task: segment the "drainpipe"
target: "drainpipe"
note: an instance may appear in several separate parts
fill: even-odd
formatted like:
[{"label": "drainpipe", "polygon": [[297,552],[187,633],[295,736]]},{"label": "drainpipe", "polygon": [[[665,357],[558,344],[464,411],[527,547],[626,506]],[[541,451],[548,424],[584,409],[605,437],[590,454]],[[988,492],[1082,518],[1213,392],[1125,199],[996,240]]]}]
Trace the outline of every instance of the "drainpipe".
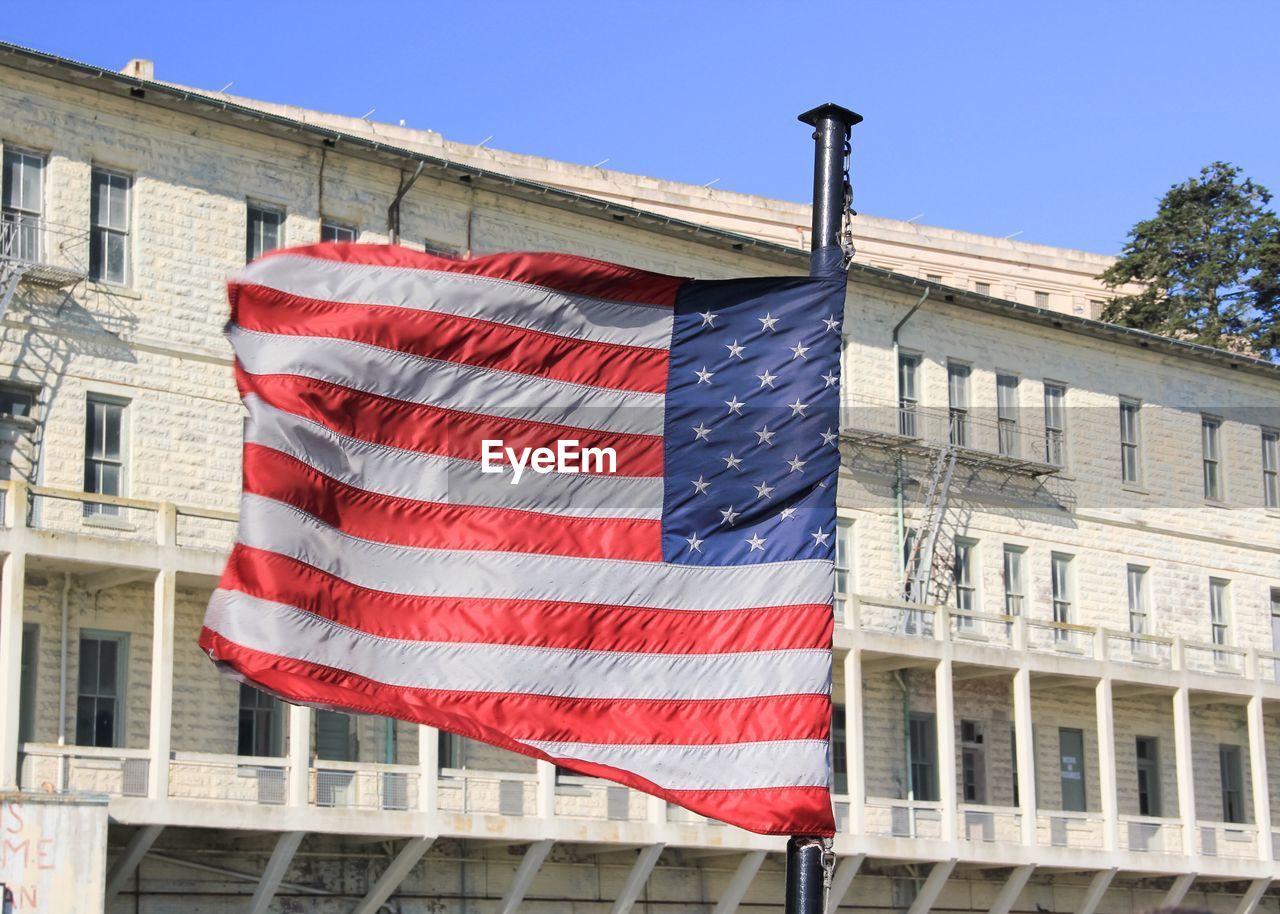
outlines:
[{"label": "drainpipe", "polygon": [[[902,671],[894,670],[894,677],[902,693],[903,739],[905,765],[904,772],[904,793],[909,801],[915,800],[911,775],[912,757],[910,738],[910,713],[909,690]],[[911,821],[914,831],[914,815],[911,815]]]},{"label": "drainpipe", "polygon": [[423,171],[424,163],[420,161],[411,177],[405,182],[402,172],[401,182],[396,194],[388,209],[388,233],[391,244],[400,244],[400,205],[404,197],[413,186]]},{"label": "drainpipe", "polygon": [[[904,480],[902,459],[900,454],[895,457],[895,476],[894,489],[897,547],[898,560],[901,561],[905,546]],[[930,288],[926,287],[921,297],[895,325],[892,331],[893,370],[895,378],[895,388],[898,382],[899,360],[899,332],[907,322],[926,301],[930,294]]]},{"label": "drainpipe", "polygon": [[69,644],[69,604],[70,572],[64,572],[64,580],[61,597],[61,631],[59,686],[59,710],[57,744],[65,747],[67,736],[66,720],[67,716],[68,662]]}]

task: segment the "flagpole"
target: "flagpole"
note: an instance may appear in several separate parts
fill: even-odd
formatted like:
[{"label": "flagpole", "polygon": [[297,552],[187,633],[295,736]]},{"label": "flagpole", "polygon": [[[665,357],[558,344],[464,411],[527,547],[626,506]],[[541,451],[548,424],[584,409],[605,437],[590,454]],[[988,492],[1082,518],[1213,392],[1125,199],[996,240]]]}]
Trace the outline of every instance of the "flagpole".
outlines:
[{"label": "flagpole", "polygon": [[[851,128],[863,119],[860,115],[831,102],[799,115],[799,120],[813,127],[815,146],[810,275],[816,277],[832,277],[840,275],[845,269],[845,252],[840,235],[851,199],[846,165]],[[826,842],[822,838],[811,836],[794,836],[788,841],[785,898],[785,914],[825,914],[827,882],[826,865],[829,859]]]}]

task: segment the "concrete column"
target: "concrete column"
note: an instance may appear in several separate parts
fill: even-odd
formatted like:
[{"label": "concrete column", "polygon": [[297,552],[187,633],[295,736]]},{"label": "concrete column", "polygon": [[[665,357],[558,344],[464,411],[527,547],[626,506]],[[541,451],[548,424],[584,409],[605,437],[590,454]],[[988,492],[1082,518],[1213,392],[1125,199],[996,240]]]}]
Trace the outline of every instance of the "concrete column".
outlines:
[{"label": "concrete column", "polygon": [[750,851],[743,857],[728,885],[715,906],[712,914],[735,914],[740,904],[766,857],[766,851]]},{"label": "concrete column", "polygon": [[304,807],[309,805],[311,738],[313,712],[311,708],[299,705],[291,705],[288,710],[289,742],[288,805]]},{"label": "concrete column", "polygon": [[25,546],[25,529],[27,500],[27,488],[22,482],[13,482],[8,492],[5,506],[6,522],[10,529],[11,552],[4,557],[0,570],[0,789],[16,789],[18,785],[18,737],[21,703],[21,660],[26,561]]},{"label": "concrete column", "polygon": [[135,872],[141,861],[162,832],[164,827],[159,825],[149,825],[141,827],[134,833],[126,847],[114,861],[107,873],[104,898],[106,907],[110,907],[111,903]]},{"label": "concrete column", "polygon": [[439,780],[440,763],[439,754],[439,731],[435,728],[427,726],[418,726],[418,735],[419,774],[418,783],[418,810],[426,814],[433,823],[438,814]]},{"label": "concrete column", "polygon": [[1114,878],[1117,870],[1113,869],[1097,871],[1090,883],[1083,901],[1075,914],[1094,914]]},{"label": "concrete column", "polygon": [[304,836],[304,832],[287,832],[280,835],[263,874],[252,897],[249,908],[249,914],[266,914],[273,899]]},{"label": "concrete column", "polygon": [[1008,914],[1017,900],[1036,868],[1034,864],[1026,864],[1012,869],[1007,880],[988,911],[988,914]]},{"label": "concrete column", "polygon": [[909,909],[908,914],[929,914],[939,897],[956,864],[956,859],[933,863],[928,876]]},{"label": "concrete column", "polygon": [[1116,757],[1112,680],[1105,675],[1098,683],[1095,689],[1101,806],[1104,821],[1103,830],[1103,845],[1105,850],[1115,850],[1118,846],[1119,827],[1118,812]]},{"label": "concrete column", "polygon": [[1254,816],[1258,837],[1258,857],[1267,863],[1273,862],[1273,844],[1272,819],[1269,798],[1269,785],[1262,696],[1256,692],[1249,700],[1246,711],[1248,728],[1251,781]]},{"label": "concrete column", "polygon": [[836,914],[861,866],[865,861],[867,854],[856,854],[839,860],[833,874],[827,900],[826,914]]},{"label": "concrete column", "polygon": [[1017,761],[1020,822],[1022,843],[1027,846],[1035,846],[1037,833],[1035,783],[1035,768],[1031,682],[1029,669],[1023,668],[1015,672],[1013,680],[1013,701],[1016,744],[1014,748]]},{"label": "concrete column", "polygon": [[536,764],[537,777],[536,792],[536,813],[539,818],[549,819],[554,817],[556,780],[555,765],[547,761],[538,760]]},{"label": "concrete column", "polygon": [[418,837],[409,840],[387,867],[363,899],[357,905],[351,914],[376,914],[391,896],[421,859],[434,840],[428,837]]},{"label": "concrete column", "polygon": [[847,778],[850,802],[849,829],[850,834],[861,835],[865,833],[865,808],[866,804],[864,715],[861,648],[856,645],[844,657],[844,683]]},{"label": "concrete column", "polygon": [[622,890],[611,909],[611,914],[629,914],[643,890],[665,846],[661,844],[653,844],[641,850],[630,872]]},{"label": "concrete column", "polygon": [[1184,853],[1192,857],[1198,853],[1197,819],[1192,747],[1190,704],[1188,689],[1184,686],[1175,691],[1173,701],[1175,762],[1178,790],[1179,814],[1182,822]]},{"label": "concrete column", "polygon": [[1260,878],[1251,881],[1235,910],[1234,914],[1252,914],[1256,911],[1263,896],[1269,887],[1272,880],[1268,878]]},{"label": "concrete column", "polygon": [[499,914],[515,914],[527,892],[553,845],[553,841],[544,839],[531,844],[524,855],[513,880],[499,907]]},{"label": "concrete column", "polygon": [[171,745],[174,663],[174,642],[176,573],[171,567],[158,572],[155,578],[153,596],[152,663],[150,688],[148,794],[151,800],[164,800],[168,797]]},{"label": "concrete column", "polygon": [[952,669],[952,660],[948,657],[940,661],[935,670],[936,720],[936,735],[938,758],[939,795],[941,799],[941,840],[946,841],[956,841],[958,832],[956,743]]}]

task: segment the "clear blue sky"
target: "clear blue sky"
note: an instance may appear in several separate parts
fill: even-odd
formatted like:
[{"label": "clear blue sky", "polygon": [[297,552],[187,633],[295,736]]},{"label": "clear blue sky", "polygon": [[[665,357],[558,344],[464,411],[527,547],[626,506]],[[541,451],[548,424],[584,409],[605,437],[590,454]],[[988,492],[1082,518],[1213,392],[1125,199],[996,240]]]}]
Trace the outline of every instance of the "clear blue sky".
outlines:
[{"label": "clear blue sky", "polygon": [[808,200],[812,147],[795,114],[825,100],[845,104],[867,117],[855,133],[854,179],[857,208],[867,213],[998,235],[1020,232],[1019,239],[1115,253],[1133,222],[1150,214],[1163,190],[1219,157],[1236,163],[1256,180],[1280,193],[1280,119],[1276,116],[1280,3],[1158,0],[817,2],[757,3],[744,0],[613,2],[257,2],[183,3],[136,0],[118,8],[83,2],[16,3],[4,18],[3,39],[115,69],[132,57],[153,58],[159,78],[256,97],[358,116],[376,107],[375,119],[437,130],[450,139],[494,146],[584,164],[610,159],[606,167],[782,198]]}]

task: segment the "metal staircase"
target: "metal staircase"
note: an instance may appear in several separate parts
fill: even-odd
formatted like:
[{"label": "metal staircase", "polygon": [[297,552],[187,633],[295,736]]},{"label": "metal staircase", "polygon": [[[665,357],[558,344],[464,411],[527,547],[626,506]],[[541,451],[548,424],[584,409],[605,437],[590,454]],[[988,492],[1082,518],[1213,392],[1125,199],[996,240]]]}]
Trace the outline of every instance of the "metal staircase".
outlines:
[{"label": "metal staircase", "polygon": [[947,443],[938,450],[931,469],[919,526],[913,531],[914,537],[904,571],[904,597],[908,602],[921,603],[929,602],[933,573],[934,558],[939,532],[946,516],[950,490],[957,459],[957,447]]}]

